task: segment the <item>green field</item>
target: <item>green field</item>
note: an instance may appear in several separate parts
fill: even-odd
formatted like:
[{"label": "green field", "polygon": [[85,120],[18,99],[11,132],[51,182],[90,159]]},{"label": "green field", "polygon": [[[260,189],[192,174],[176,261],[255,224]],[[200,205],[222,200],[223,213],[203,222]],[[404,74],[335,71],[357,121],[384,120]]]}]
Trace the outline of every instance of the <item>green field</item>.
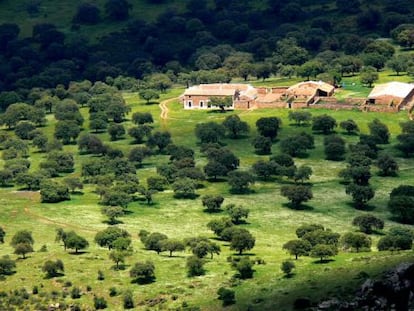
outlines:
[{"label": "green field", "polygon": [[[172,189],[154,195],[155,204],[147,206],[143,200],[129,204],[130,213],[122,217],[120,226],[132,234],[134,254],[126,260],[126,270],[112,270],[113,263],[108,257],[108,251],[93,243],[95,233],[107,227],[100,211],[99,198],[91,186],[86,186],[81,194],[72,195],[71,201],[54,204],[41,204],[39,193],[20,191],[16,188],[4,188],[0,190],[0,224],[7,233],[5,244],[0,245],[0,255],[8,254],[17,259],[9,242],[16,230],[27,229],[33,232],[36,253],[30,254],[26,260],[18,259],[16,273],[0,282],[3,292],[25,287],[30,293],[34,285],[39,286],[39,294],[31,296],[28,303],[33,307],[46,301],[70,304],[76,302],[86,309],[93,306],[93,295],[105,296],[110,310],[122,310],[122,291],[132,289],[138,311],[153,308],[163,310],[187,310],[184,306],[199,307],[203,310],[219,310],[223,308],[215,293],[220,286],[231,287],[236,291],[236,304],[225,309],[235,310],[291,310],[294,300],[299,297],[308,297],[315,301],[333,295],[347,295],[365,279],[357,277],[363,271],[372,277],[399,262],[414,260],[414,252],[378,252],[374,246],[369,253],[352,253],[340,252],[331,263],[319,264],[313,258],[302,257],[295,263],[297,267],[292,278],[285,279],[280,269],[281,262],[291,257],[281,249],[284,243],[295,237],[295,229],[303,223],[319,223],[340,233],[356,229],[351,226],[352,218],[365,212],[353,209],[337,174],[347,164],[323,160],[323,135],[315,135],[315,149],[311,150],[308,157],[295,159],[296,165],[306,164],[312,167],[313,199],[307,203],[310,209],[298,211],[288,208],[286,199],[280,195],[280,187],[285,181],[257,181],[252,188],[253,192],[245,195],[230,195],[227,182],[205,183],[205,187],[196,192],[201,196],[194,200],[174,199]],[[185,258],[191,255],[190,251],[176,253],[171,259],[166,252],[158,255],[154,252],[145,250],[137,235],[141,229],[160,232],[179,239],[200,235],[215,238],[205,225],[212,219],[222,217],[226,213],[210,214],[203,212],[200,197],[206,194],[219,194],[225,197],[224,205],[235,203],[249,208],[251,212],[247,224],[241,225],[252,232],[256,239],[256,246],[247,254],[251,259],[262,258],[266,264],[255,266],[254,279],[240,281],[232,277],[235,273],[226,258],[234,255],[226,243],[218,241],[223,252],[207,262],[205,276],[190,278],[186,275]],[[224,139],[224,143],[241,159],[240,168],[247,171],[255,161],[269,157],[254,154],[251,140],[256,134],[255,121],[262,116],[278,116],[284,121],[278,139],[299,131],[311,132],[310,127],[294,127],[287,118],[288,110],[259,110],[222,113],[202,111],[184,111],[178,100],[168,105],[169,111],[167,120],[161,120],[159,105],[147,105],[134,93],[125,93],[124,97],[132,109],[130,116],[136,111],[149,111],[155,118],[154,128],[170,131],[175,144],[188,146],[196,150],[196,166],[203,166],[207,160],[200,153],[193,129],[197,123],[209,121],[221,122],[229,114],[237,114],[251,125],[250,136],[237,140]],[[394,224],[386,207],[390,191],[399,184],[414,184],[414,159],[398,158],[400,173],[398,177],[381,178],[376,175],[377,169],[372,165],[372,182],[377,194],[370,204],[373,213],[386,221],[386,228]],[[399,156],[393,146],[400,131],[399,123],[407,120],[406,112],[395,114],[368,113],[352,111],[331,111],[318,109],[309,111],[314,115],[328,113],[339,122],[351,118],[357,122],[362,133],[368,133],[367,124],[377,118],[388,126],[392,135],[390,144],[382,147],[393,155]],[[90,246],[84,254],[76,255],[65,252],[60,244],[54,242],[55,230],[60,227],[75,231],[88,239]],[[135,262],[151,259],[156,267],[156,282],[146,285],[130,284],[129,269]],[[156,175],[155,165],[168,162],[168,156],[156,155],[145,159],[137,174],[143,184],[148,176]],[[65,263],[65,276],[46,280],[41,268],[45,260],[59,258]],[[71,175],[79,177],[81,163],[87,156],[78,154],[76,146],[70,145],[64,148],[75,155],[76,171]],[[68,281],[82,289],[82,299],[63,298],[62,293],[71,291]],[[32,152],[29,159],[32,163],[32,171],[37,168],[45,154]],[[125,151],[131,148],[131,138],[127,138],[111,143]],[[49,116],[49,122],[43,129],[48,135],[53,136],[54,119]],[[183,89],[177,89],[162,96],[161,100],[177,97]],[[116,287],[121,294],[114,297],[109,296],[110,287]],[[356,142],[358,137],[343,135],[348,143]],[[105,280],[97,281],[98,269],[104,272]],[[278,153],[278,142],[273,145],[273,154]],[[381,235],[372,235],[375,246]],[[108,133],[101,133],[100,137],[108,141]],[[86,120],[88,115],[87,108],[81,108]],[[47,252],[39,252],[42,245],[47,245]],[[124,125],[129,128],[133,123],[126,121]]]}]

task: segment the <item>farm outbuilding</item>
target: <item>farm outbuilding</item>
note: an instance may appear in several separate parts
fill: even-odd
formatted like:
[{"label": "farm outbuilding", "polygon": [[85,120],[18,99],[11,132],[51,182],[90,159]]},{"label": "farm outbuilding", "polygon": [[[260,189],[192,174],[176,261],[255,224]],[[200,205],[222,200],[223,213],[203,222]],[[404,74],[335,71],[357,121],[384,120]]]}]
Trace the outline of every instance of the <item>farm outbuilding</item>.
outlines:
[{"label": "farm outbuilding", "polygon": [[367,103],[369,105],[381,105],[391,107],[395,107],[399,110],[413,100],[414,92],[414,84],[405,83],[399,82],[390,82],[388,83],[376,85],[368,96]]},{"label": "farm outbuilding", "polygon": [[209,102],[212,97],[217,97],[222,98],[231,96],[233,100],[233,105],[226,108],[233,109],[237,106],[245,106],[248,108],[254,103],[257,96],[257,89],[248,84],[224,83],[216,83],[214,84],[201,84],[187,88],[180,98],[182,101],[185,109],[217,109],[217,107],[212,106]]}]

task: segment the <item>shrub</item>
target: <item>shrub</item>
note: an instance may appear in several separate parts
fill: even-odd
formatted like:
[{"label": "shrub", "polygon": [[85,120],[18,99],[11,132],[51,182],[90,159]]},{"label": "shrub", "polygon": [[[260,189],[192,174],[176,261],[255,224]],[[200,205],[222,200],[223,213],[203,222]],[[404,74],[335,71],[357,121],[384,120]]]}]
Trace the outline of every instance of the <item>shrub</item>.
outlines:
[{"label": "shrub", "polygon": [[233,290],[222,287],[220,287],[217,292],[218,296],[219,296],[218,299],[223,301],[222,302],[223,306],[227,306],[235,303],[235,293]]},{"label": "shrub", "polygon": [[94,305],[95,309],[103,309],[107,308],[107,304],[106,300],[102,297],[94,297]]},{"label": "shrub", "polygon": [[187,260],[186,266],[188,271],[188,276],[190,277],[203,275],[205,274],[205,270],[203,267],[205,262],[201,259],[196,256],[190,256],[192,257],[188,257]]}]

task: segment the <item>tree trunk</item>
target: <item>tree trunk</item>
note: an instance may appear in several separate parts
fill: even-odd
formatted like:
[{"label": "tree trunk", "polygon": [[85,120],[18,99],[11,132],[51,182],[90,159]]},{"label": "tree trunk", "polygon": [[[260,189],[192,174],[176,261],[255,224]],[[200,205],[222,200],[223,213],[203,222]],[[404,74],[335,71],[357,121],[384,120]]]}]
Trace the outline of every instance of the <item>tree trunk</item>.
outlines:
[{"label": "tree trunk", "polygon": [[172,255],[173,251],[170,251],[170,255],[168,256],[172,257]]}]

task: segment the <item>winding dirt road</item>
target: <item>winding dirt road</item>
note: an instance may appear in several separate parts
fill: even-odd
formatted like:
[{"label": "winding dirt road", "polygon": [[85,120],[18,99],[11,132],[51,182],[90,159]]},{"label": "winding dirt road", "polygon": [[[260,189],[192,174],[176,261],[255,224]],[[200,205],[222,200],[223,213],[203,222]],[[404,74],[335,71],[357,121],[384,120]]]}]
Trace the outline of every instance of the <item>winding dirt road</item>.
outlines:
[{"label": "winding dirt road", "polygon": [[159,106],[161,110],[160,118],[164,121],[168,119],[168,114],[169,110],[167,105],[172,102],[178,99],[179,98],[170,98],[172,99],[165,100],[160,103]]}]

